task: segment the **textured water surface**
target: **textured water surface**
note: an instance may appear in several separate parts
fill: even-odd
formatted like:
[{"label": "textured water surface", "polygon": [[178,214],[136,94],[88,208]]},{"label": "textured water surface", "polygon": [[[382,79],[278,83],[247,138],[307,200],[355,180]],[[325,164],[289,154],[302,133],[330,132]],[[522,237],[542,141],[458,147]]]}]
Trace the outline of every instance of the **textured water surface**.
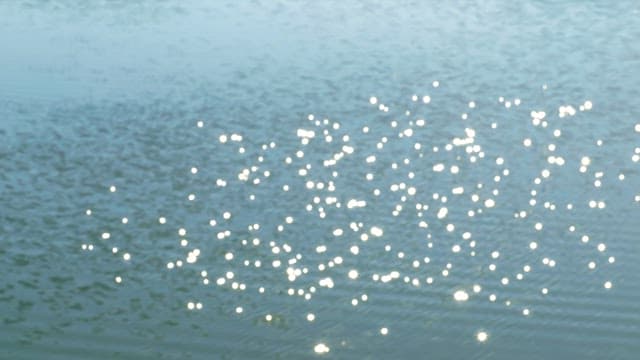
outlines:
[{"label": "textured water surface", "polygon": [[638,5],[631,1],[612,4],[569,2],[461,2],[453,4],[402,2],[116,2],[33,1],[0,3],[0,200],[0,320],[0,358],[491,358],[636,358],[640,349],[640,309],[638,225],[640,218],[640,117],[638,109],[640,61]]}]

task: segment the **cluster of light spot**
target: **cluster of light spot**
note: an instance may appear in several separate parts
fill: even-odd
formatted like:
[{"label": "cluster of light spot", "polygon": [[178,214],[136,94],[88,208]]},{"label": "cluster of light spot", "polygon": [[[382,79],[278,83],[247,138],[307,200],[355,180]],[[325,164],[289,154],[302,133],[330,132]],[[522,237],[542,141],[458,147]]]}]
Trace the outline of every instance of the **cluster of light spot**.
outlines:
[{"label": "cluster of light spot", "polygon": [[[520,270],[509,272],[503,270],[502,261],[512,255],[497,246],[487,234],[471,235],[473,222],[460,221],[466,218],[500,217],[511,203],[503,201],[501,187],[508,182],[513,162],[502,154],[494,154],[481,143],[487,132],[497,130],[498,122],[475,127],[478,112],[490,105],[480,99],[467,101],[458,129],[440,144],[430,144],[424,140],[436,118],[424,117],[420,109],[433,107],[440,83],[433,80],[430,94],[412,95],[410,107],[393,114],[400,106],[372,95],[368,100],[372,110],[391,117],[380,123],[357,124],[358,134],[351,134],[338,122],[308,114],[309,123],[292,131],[297,146],[273,161],[268,152],[277,146],[269,141],[256,150],[240,133],[229,131],[215,135],[214,141],[221,150],[230,148],[245,161],[229,174],[208,180],[214,191],[233,191],[239,186],[244,189],[243,198],[253,202],[275,185],[278,193],[290,200],[281,208],[275,208],[279,220],[260,223],[225,209],[228,204],[216,204],[215,218],[209,217],[204,225],[214,231],[215,253],[193,247],[206,241],[183,228],[178,229],[178,253],[165,260],[166,270],[179,271],[200,266],[211,257],[230,269],[218,274],[198,269],[203,286],[214,280],[219,290],[242,293],[247,288],[254,294],[281,294],[308,302],[317,292],[330,291],[336,286],[353,292],[360,283],[367,281],[379,286],[392,282],[418,289],[444,279],[457,282],[451,298],[456,303],[484,301],[511,306],[511,299],[501,290],[488,294],[486,289],[504,289],[536,276],[538,268],[554,270],[556,262],[547,251],[553,250],[545,239],[553,221],[546,224],[541,212],[562,212],[580,208],[606,210],[606,201],[596,196],[592,199],[563,203],[545,197],[545,190],[563,168],[589,176],[595,188],[600,190],[608,177],[599,168],[602,159],[595,153],[574,157],[562,153],[570,131],[564,131],[555,120],[555,111],[531,110],[529,131],[513,140],[522,153],[543,152],[541,168],[536,168],[525,202],[509,211],[508,220],[522,222],[530,232],[522,239],[514,240],[528,256]],[[109,240],[123,249],[109,245],[112,254],[128,263],[132,258],[120,238],[121,231],[106,225],[98,233],[103,241]],[[494,273],[493,279],[460,279],[467,255],[485,262],[480,267]],[[276,282],[272,285],[244,283],[243,267],[283,276],[285,286]],[[383,269],[364,269],[357,256],[376,251],[400,265]],[[605,243],[594,245],[599,257],[582,263],[593,274],[615,261]],[[304,230],[309,217],[336,219],[325,236],[306,237]],[[419,251],[406,242],[406,234],[396,234],[388,219],[405,221],[424,243]],[[571,117],[594,107],[588,99],[581,104],[558,106],[557,118]],[[208,173],[207,165],[195,160],[182,169],[194,181],[204,180]],[[195,206],[209,198],[207,194],[198,189],[178,195]],[[360,290],[344,299],[353,306],[367,306],[369,297]],[[522,99],[500,97],[497,102],[506,109],[521,106]],[[446,180],[447,185],[443,190],[435,180],[433,189],[419,183],[425,178]],[[514,298],[513,307],[527,317],[536,313],[525,303],[523,308]],[[156,220],[166,230],[181,219],[160,217]],[[121,215],[118,222],[130,227],[144,220]],[[401,147],[408,149],[406,156],[394,155],[390,162],[385,153]],[[356,179],[363,191],[352,191],[342,178]],[[244,315],[244,306],[235,304],[226,310],[235,315]],[[312,348],[319,355],[331,350],[322,342]],[[486,342],[490,336],[484,330],[476,332],[477,342]],[[187,310],[202,310],[203,303],[188,301]],[[269,324],[281,318],[262,313],[259,317]],[[451,251],[444,257],[431,255],[431,251],[444,248]],[[581,234],[578,242],[593,249],[587,234]],[[372,216],[380,208],[387,212],[389,219]],[[316,315],[310,312],[303,316],[310,323],[316,321]],[[636,148],[631,160],[640,162],[640,148]],[[81,244],[82,251],[94,251],[93,244]],[[356,175],[358,168],[350,165],[359,161],[365,170]],[[93,216],[100,208],[84,210],[85,216]],[[619,182],[627,178],[623,172],[616,172]],[[379,333],[387,336],[390,329],[381,326]],[[123,276],[114,276],[115,283],[123,284]],[[116,193],[116,185],[109,185],[109,193]],[[204,128],[204,121],[198,120],[195,127]],[[546,296],[550,289],[543,287],[540,292]],[[577,236],[574,224],[568,232]],[[601,286],[612,289],[611,280]],[[640,133],[640,123],[633,129]],[[329,154],[318,153],[329,148]]]}]

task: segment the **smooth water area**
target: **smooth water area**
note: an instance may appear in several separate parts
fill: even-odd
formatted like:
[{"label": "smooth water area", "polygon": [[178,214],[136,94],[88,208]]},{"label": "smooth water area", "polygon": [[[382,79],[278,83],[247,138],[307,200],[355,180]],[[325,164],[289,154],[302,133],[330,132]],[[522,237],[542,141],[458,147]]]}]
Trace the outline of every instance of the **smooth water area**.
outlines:
[{"label": "smooth water area", "polygon": [[465,1],[454,2],[384,1],[211,1],[59,1],[0,2],[0,359],[370,358],[487,359],[634,359],[640,357],[640,231],[640,6],[637,2]]}]

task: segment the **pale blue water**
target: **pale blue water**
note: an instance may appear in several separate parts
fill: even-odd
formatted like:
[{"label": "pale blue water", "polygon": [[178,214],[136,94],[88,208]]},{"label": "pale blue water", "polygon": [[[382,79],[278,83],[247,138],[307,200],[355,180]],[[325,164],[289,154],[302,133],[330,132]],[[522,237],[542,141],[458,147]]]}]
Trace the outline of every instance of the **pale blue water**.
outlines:
[{"label": "pale blue water", "polygon": [[[329,358],[636,359],[640,351],[639,219],[640,163],[632,158],[640,137],[633,127],[640,122],[640,6],[635,2],[385,2],[277,2],[123,1],[119,2],[29,1],[0,4],[0,359],[191,358]],[[472,163],[464,147],[444,150],[454,137],[465,137],[464,128],[473,128],[486,156]],[[329,190],[307,190],[308,181],[334,181],[341,209],[325,203]],[[364,241],[349,226],[352,221],[383,228],[385,235]],[[341,123],[328,144],[322,129],[307,119],[309,114]],[[345,133],[355,150],[332,168],[321,164],[341,150]],[[260,185],[238,181],[238,172],[259,165]],[[297,253],[301,258],[290,266],[309,271],[290,283],[284,270]],[[315,130],[316,137],[305,147],[295,133],[298,128]],[[530,111],[546,111],[547,128],[532,125]],[[219,143],[220,134],[242,134],[242,142]],[[577,115],[558,118],[558,107],[572,104]],[[346,209],[350,198],[367,200],[365,209]],[[401,182],[416,188],[416,195],[390,189]],[[372,279],[398,270],[400,278],[387,283]],[[369,103],[371,95],[391,108],[387,114]],[[187,252],[200,249],[196,264],[186,264]],[[310,299],[286,294],[289,288],[313,294]],[[533,181],[545,168],[552,174],[538,186]],[[470,300],[457,303],[452,296],[462,288]],[[564,167],[547,163],[550,155],[564,157]],[[230,270],[235,276],[221,287],[215,282]],[[585,173],[578,172],[583,155],[592,160]],[[313,352],[319,342],[331,348],[327,355]],[[314,196],[319,196],[327,217],[320,218]],[[319,271],[338,255],[344,263]],[[336,285],[329,289],[317,283],[328,276]],[[445,220],[435,216],[442,205],[450,210]],[[454,186],[465,186],[464,196],[450,193]],[[432,170],[437,162],[448,165],[442,174]],[[188,310],[188,302],[202,303],[202,310]],[[360,272],[357,281],[346,276],[352,268]],[[307,176],[297,172],[308,163],[313,165]],[[381,151],[375,147],[384,135],[389,139]],[[186,263],[180,268],[166,268],[180,258]],[[232,281],[247,285],[245,290],[232,290]],[[486,198],[496,199],[494,209],[483,206]],[[489,334],[486,342],[476,340],[479,330]],[[429,204],[420,219],[416,204]],[[397,134],[412,126],[412,138]],[[428,120],[424,129],[415,124],[419,117]],[[419,101],[427,93],[432,98],[428,106]],[[460,174],[450,174],[451,164],[460,166]],[[222,240],[216,234],[226,229],[232,233]],[[216,187],[216,179],[226,179],[227,187]],[[578,110],[589,99],[593,110]],[[544,257],[556,262],[554,268],[542,263]],[[206,270],[210,285],[204,285],[201,271]],[[523,147],[525,137],[533,140],[532,148]],[[600,171],[602,187],[593,186]],[[269,242],[282,249],[274,255]],[[274,270],[275,258],[284,264]],[[513,217],[524,210],[526,219]],[[365,162],[374,153],[375,164]]]}]

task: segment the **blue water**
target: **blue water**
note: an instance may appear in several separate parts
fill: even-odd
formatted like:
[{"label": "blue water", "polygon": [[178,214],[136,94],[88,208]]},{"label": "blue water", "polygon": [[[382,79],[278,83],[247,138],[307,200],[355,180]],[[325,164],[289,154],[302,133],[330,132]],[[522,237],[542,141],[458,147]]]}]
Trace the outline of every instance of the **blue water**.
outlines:
[{"label": "blue water", "polygon": [[[636,359],[640,351],[639,220],[640,162],[633,157],[640,145],[640,106],[640,6],[635,2],[503,2],[497,1],[423,2],[128,1],[124,2],[36,1],[0,2],[0,359],[281,358]],[[454,137],[465,137],[465,128],[472,129],[483,154],[463,146],[445,150]],[[322,166],[346,145],[355,148],[334,166]],[[296,129],[315,130],[315,138],[302,145]],[[531,111],[544,111],[547,127],[533,125]],[[291,282],[285,270],[289,267],[308,270]],[[367,200],[364,208],[347,209],[348,199]],[[242,134],[242,140],[221,143],[220,135]],[[559,117],[560,106],[574,107],[576,115]],[[395,271],[400,278],[387,282],[373,279]],[[200,250],[196,264],[187,263],[188,252]],[[548,163],[550,155],[564,158],[563,166]],[[250,169],[250,182],[237,179],[243,169]],[[455,301],[454,292],[466,291],[468,301]],[[340,209],[326,202],[327,195],[338,198]],[[583,173],[578,170],[585,155],[591,162]],[[373,226],[385,230],[381,238],[370,234]],[[318,343],[328,346],[329,353],[314,352]],[[448,207],[447,218],[437,219],[440,207]],[[451,194],[456,186],[464,186],[464,195]],[[347,276],[353,268],[360,274],[354,281]],[[432,170],[439,163],[447,165],[443,173]],[[319,286],[329,276],[334,287]],[[217,284],[230,271],[234,277]],[[310,163],[306,176],[298,171]]]}]

